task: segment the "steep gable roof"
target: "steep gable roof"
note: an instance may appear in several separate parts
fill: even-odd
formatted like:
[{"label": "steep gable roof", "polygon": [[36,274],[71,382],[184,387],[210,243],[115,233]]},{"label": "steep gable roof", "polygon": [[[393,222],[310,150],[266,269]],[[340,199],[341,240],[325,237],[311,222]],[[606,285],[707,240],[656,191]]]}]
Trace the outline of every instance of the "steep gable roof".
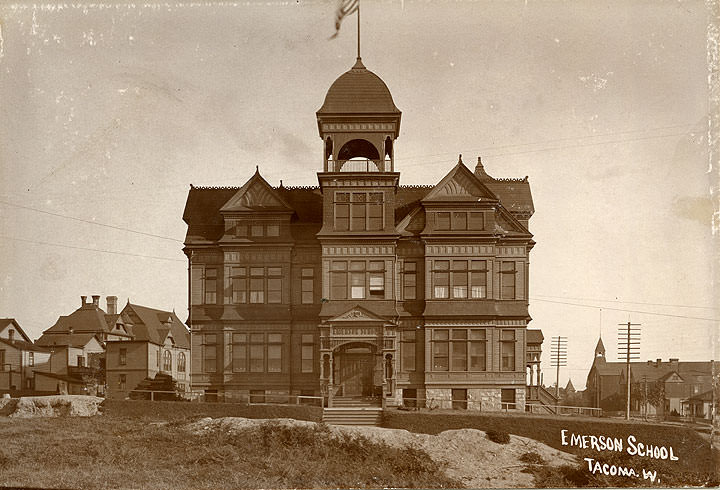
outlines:
[{"label": "steep gable roof", "polygon": [[[159,345],[163,345],[169,333],[172,337],[176,345],[183,348],[190,348],[190,343],[189,332],[185,326],[174,313],[133,304],[128,303],[121,313],[129,316],[132,321],[132,332],[134,340],[147,341]],[[169,319],[170,323],[166,323]]]},{"label": "steep gable roof", "polygon": [[4,331],[7,327],[12,326],[15,330],[19,332],[23,339],[27,342],[32,342],[28,335],[27,335],[14,318],[0,318],[0,332]]},{"label": "steep gable roof", "polygon": [[64,347],[68,346],[78,348],[83,348],[89,344],[94,339],[100,343],[97,339],[95,333],[74,333],[72,334],[65,334],[43,335],[36,341],[35,345],[46,347]]},{"label": "steep gable roof", "polygon": [[4,344],[22,351],[43,352],[47,352],[50,350],[48,348],[41,346],[22,340],[17,340],[11,341],[8,339],[0,338],[0,343]]},{"label": "steep gable roof", "polygon": [[220,213],[229,212],[246,212],[269,211],[291,211],[292,209],[288,204],[262,177],[257,169],[255,174],[220,208]]},{"label": "steep gable roof", "polygon": [[468,201],[472,202],[483,201],[498,201],[497,196],[470,171],[464,164],[460,158],[456,166],[437,184],[432,189],[423,199],[423,202],[430,201]]}]

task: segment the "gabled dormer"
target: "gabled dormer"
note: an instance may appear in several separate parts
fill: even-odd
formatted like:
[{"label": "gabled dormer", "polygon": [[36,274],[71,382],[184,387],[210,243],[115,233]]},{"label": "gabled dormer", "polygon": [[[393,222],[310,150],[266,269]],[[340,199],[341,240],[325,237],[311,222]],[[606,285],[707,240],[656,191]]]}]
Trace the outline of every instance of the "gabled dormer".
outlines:
[{"label": "gabled dormer", "polygon": [[495,227],[495,215],[499,205],[498,197],[482,183],[475,176],[463,163],[461,157],[457,165],[420,201],[425,211],[425,224],[424,235],[443,235],[492,234]]},{"label": "gabled dormer", "polygon": [[294,211],[290,205],[269,185],[256,169],[255,173],[220,209],[220,213],[223,218],[225,231],[219,243],[241,243],[264,242],[289,239],[290,234],[289,225],[290,218]]}]

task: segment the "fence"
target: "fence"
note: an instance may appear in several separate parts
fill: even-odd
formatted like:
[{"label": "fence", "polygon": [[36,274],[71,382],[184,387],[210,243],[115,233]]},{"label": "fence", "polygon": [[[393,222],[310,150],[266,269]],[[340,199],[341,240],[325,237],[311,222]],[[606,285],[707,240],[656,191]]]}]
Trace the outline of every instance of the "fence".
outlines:
[{"label": "fence", "polygon": [[600,417],[604,414],[601,408],[569,406],[554,405],[532,404],[526,404],[526,411],[531,413],[538,414],[572,415]]},{"label": "fence", "polygon": [[[490,407],[486,404],[485,406],[480,400],[455,399],[413,398],[404,397],[402,401],[402,405],[398,408],[408,410],[415,410],[426,409],[433,410],[437,409],[450,410],[484,410],[489,411]],[[511,402],[501,402],[500,407],[501,411],[513,411],[519,409],[519,404]]]},{"label": "fence", "polygon": [[306,405],[322,407],[324,398],[320,396],[296,395],[266,394],[241,394],[225,395],[209,394],[202,391],[187,391],[183,392],[150,390],[131,390],[128,395],[132,399],[141,399],[153,401],[160,401],[164,400],[177,401],[229,403],[237,403],[251,405]]}]

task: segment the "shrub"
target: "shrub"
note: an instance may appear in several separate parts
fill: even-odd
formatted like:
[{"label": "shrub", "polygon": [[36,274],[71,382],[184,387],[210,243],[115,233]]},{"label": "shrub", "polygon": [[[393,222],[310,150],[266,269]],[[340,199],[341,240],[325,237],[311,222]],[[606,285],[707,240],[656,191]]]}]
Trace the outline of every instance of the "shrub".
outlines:
[{"label": "shrub", "polygon": [[506,444],[510,442],[510,437],[508,433],[494,430],[489,430],[485,433],[488,439],[499,444]]},{"label": "shrub", "polygon": [[540,454],[535,451],[531,451],[525,453],[520,456],[519,461],[530,464],[534,464],[538,465],[545,464],[545,461]]}]

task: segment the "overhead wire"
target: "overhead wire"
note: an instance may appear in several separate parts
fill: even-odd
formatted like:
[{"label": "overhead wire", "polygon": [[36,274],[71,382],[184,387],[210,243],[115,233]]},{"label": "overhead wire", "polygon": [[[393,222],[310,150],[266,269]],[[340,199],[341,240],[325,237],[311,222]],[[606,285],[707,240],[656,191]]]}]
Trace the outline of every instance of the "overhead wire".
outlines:
[{"label": "overhead wire", "polygon": [[720,321],[720,319],[714,318],[693,317],[691,316],[652,312],[611,307],[594,305],[555,301],[532,297],[529,299],[536,301],[558,304],[570,305],[573,306],[600,309],[625,312],[659,316],[688,319],[717,322]]},{"label": "overhead wire", "polygon": [[71,220],[95,225],[128,232],[146,236],[156,238],[182,243],[184,241],[174,238],[141,231],[95,221],[62,214],[43,210],[13,203],[2,200],[0,200],[0,204],[31,211]]},{"label": "overhead wire", "polygon": [[187,262],[183,259],[177,259],[166,257],[146,255],[129,252],[116,251],[104,249],[99,249],[87,247],[83,247],[64,244],[54,243],[25,239],[0,235],[0,239],[3,239],[28,243],[49,246],[72,249],[82,250],[119,255],[133,256],[161,260],[170,261]]}]

